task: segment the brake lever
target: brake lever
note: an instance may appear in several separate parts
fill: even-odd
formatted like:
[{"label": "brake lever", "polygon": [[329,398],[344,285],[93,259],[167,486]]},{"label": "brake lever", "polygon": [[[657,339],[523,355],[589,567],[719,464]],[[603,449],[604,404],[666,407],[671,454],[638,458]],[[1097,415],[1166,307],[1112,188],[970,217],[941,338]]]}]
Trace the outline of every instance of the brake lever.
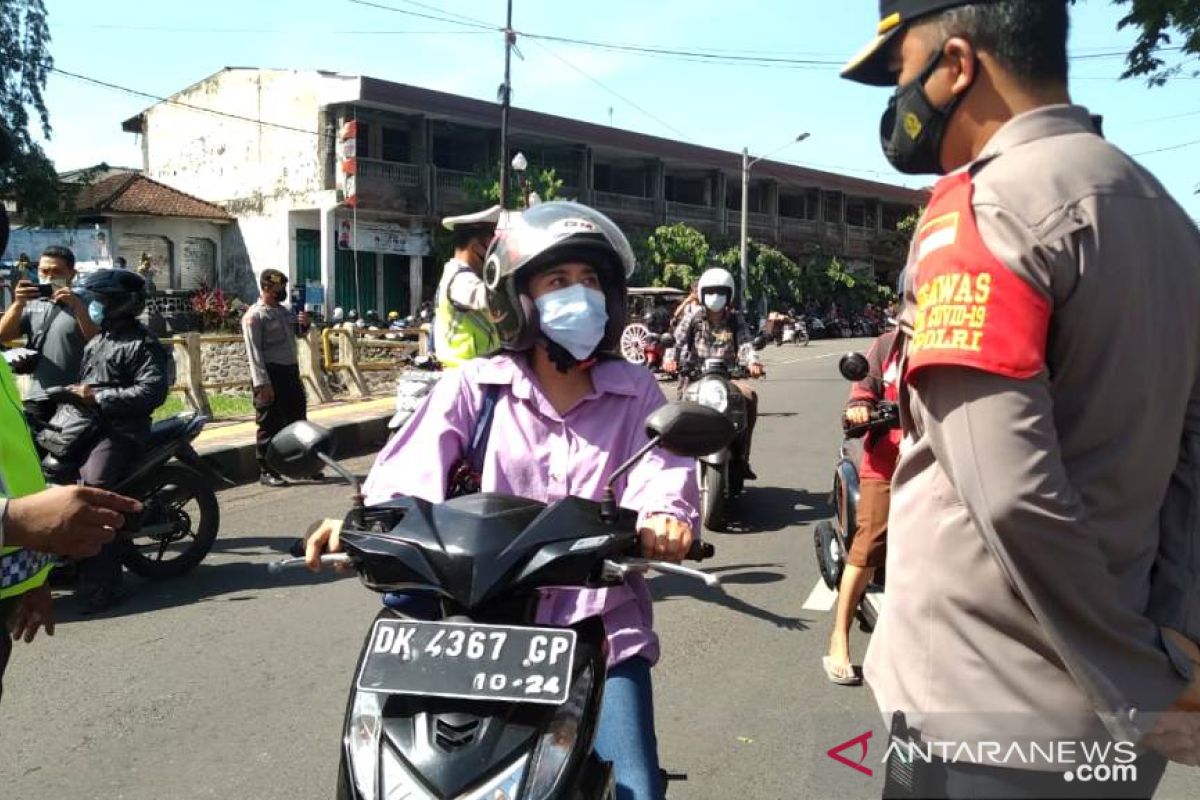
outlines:
[{"label": "brake lever", "polygon": [[714,575],[673,563],[636,558],[629,558],[621,562],[605,561],[604,566],[604,574],[606,578],[625,578],[630,573],[643,573],[653,570],[661,573],[677,575],[702,581],[710,588],[721,588],[720,578]]},{"label": "brake lever", "polygon": [[[267,566],[269,574],[277,574],[285,570],[306,566],[306,558],[298,557],[271,562]],[[352,563],[349,555],[344,553],[323,554],[320,559],[321,566],[348,566]]]}]

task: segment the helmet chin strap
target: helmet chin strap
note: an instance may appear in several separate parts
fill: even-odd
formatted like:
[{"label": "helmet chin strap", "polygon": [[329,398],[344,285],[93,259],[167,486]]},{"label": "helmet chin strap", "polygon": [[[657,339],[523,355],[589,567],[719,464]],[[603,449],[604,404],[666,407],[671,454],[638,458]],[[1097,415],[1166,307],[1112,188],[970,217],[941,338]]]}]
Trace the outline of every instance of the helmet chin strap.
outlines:
[{"label": "helmet chin strap", "polygon": [[565,374],[576,366],[586,371],[597,363],[596,357],[590,357],[582,361],[578,360],[565,348],[543,335],[538,335],[537,345],[545,347],[549,358],[559,372]]}]

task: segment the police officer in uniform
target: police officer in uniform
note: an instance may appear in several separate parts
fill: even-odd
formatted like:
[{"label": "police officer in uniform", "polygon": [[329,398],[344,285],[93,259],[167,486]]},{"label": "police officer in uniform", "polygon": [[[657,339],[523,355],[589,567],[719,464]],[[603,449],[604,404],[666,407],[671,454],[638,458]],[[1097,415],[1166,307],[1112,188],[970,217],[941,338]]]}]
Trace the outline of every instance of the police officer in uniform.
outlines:
[{"label": "police officer in uniform", "polygon": [[[896,89],[883,117],[882,142],[888,160],[903,173],[940,173],[910,251],[902,319],[902,403],[904,441],[892,488],[885,610],[866,657],[865,674],[898,740],[972,744],[944,761],[889,762],[889,775],[924,797],[1149,797],[1170,758],[1197,764],[1197,713],[1156,718],[1156,712],[1200,710],[1196,645],[1170,629],[1197,625],[1174,580],[1195,587],[1197,565],[1177,562],[1160,529],[1160,510],[1179,457],[1180,441],[1200,442],[1200,233],[1153,175],[1100,136],[1088,110],[1072,104],[1068,89],[1066,0],[881,0],[878,35],[842,74],[852,80]],[[1136,778],[1107,784],[1074,780],[1084,741],[1121,742],[1136,750]],[[1066,745],[1076,759],[1028,759],[1034,742]]]},{"label": "police officer in uniform", "polygon": [[485,257],[503,210],[497,205],[478,213],[445,218],[442,224],[451,232],[454,255],[446,264],[437,289],[434,329],[435,356],[445,367],[456,367],[478,356],[487,355],[498,348],[499,342],[495,327],[488,312],[486,288],[481,277]]}]

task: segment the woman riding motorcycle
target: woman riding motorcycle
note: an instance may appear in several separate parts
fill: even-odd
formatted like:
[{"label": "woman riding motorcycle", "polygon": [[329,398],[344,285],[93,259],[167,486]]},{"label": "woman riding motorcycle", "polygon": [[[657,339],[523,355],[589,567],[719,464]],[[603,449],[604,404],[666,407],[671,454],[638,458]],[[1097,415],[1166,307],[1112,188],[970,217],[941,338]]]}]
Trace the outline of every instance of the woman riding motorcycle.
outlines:
[{"label": "woman riding motorcycle", "polygon": [[[702,275],[697,285],[700,305],[685,316],[675,329],[676,355],[664,363],[664,371],[670,373],[700,365],[707,358],[720,358],[730,367],[741,365],[746,367],[751,378],[764,377],[765,371],[754,347],[750,330],[743,316],[732,307],[735,285],[733,277],[726,269],[712,267]],[[732,381],[747,400],[747,428],[744,471],[746,478],[752,480],[757,478],[749,463],[750,446],[757,417],[757,394],[746,381]]]},{"label": "woman riding motorcycle", "polygon": [[[437,503],[447,498],[485,404],[491,403],[492,426],[484,445],[480,489],[549,502],[571,495],[600,501],[611,473],[649,441],[641,421],[666,402],[651,373],[621,359],[617,351],[625,316],[626,281],[636,265],[628,240],[608,218],[593,209],[571,202],[546,202],[517,216],[489,247],[483,274],[505,354],[473,360],[447,374],[378,458],[364,487],[369,505],[407,494]],[[659,657],[659,643],[652,629],[651,599],[645,581],[636,575],[612,589],[547,589],[538,613],[539,623],[565,626],[596,615],[603,621],[609,643],[607,680],[595,746],[598,756],[613,763],[619,799],[656,800],[664,795],[657,759],[650,669]],[[696,524],[697,495],[693,460],[654,450],[616,486],[622,506],[637,510],[644,556],[677,562],[687,553]],[[328,520],[308,539],[307,558],[314,569],[323,550],[336,550],[339,524]]]}]

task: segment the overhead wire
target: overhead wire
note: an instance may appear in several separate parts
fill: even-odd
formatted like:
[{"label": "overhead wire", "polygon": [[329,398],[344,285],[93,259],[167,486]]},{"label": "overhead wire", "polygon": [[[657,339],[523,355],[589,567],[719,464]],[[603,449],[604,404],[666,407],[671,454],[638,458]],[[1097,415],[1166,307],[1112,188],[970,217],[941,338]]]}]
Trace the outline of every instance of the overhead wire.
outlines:
[{"label": "overhead wire", "polygon": [[1173,145],[1154,149],[1132,154],[1133,157],[1140,157],[1178,150],[1193,146],[1200,145],[1200,139]]}]

